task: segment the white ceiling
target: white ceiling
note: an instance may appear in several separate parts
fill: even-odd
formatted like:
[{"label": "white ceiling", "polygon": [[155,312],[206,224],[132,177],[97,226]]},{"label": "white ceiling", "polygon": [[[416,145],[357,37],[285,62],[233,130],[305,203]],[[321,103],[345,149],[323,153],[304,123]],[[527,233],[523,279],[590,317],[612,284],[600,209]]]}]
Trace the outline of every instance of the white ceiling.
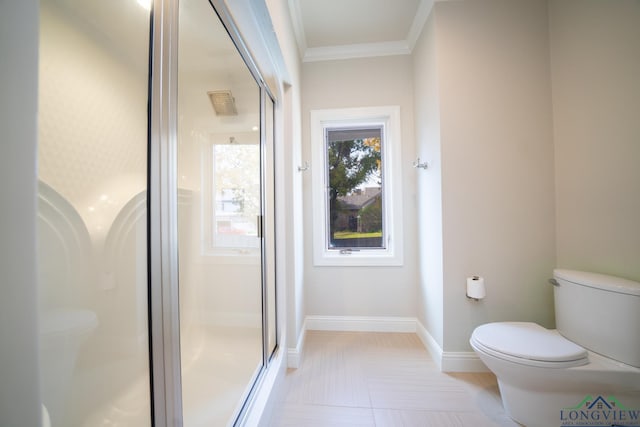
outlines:
[{"label": "white ceiling", "polygon": [[299,49],[304,62],[360,57],[409,54],[413,48],[432,7],[434,0],[289,0],[293,22]]}]

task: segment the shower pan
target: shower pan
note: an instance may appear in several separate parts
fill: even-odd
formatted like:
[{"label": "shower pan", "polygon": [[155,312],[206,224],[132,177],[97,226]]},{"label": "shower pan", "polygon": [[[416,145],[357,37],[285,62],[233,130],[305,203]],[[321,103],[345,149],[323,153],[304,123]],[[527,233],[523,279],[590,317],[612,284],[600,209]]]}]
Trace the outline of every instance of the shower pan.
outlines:
[{"label": "shower pan", "polygon": [[[38,192],[38,278],[40,322],[40,355],[43,414],[51,426],[201,426],[242,424],[253,392],[277,348],[276,313],[274,194],[274,98],[250,56],[223,1],[196,0],[157,1],[151,9],[134,0],[95,1],[77,0],[42,0],[40,14]],[[212,93],[226,94],[220,114],[214,111]]]}]

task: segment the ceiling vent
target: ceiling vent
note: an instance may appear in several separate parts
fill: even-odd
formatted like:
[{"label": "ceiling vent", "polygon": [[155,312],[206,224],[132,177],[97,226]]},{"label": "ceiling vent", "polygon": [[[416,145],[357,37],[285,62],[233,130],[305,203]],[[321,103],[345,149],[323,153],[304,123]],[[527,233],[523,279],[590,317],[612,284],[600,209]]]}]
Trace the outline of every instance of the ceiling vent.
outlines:
[{"label": "ceiling vent", "polygon": [[235,101],[230,90],[223,90],[221,91],[211,91],[207,92],[213,107],[215,111],[217,116],[234,116],[238,114],[236,108]]}]

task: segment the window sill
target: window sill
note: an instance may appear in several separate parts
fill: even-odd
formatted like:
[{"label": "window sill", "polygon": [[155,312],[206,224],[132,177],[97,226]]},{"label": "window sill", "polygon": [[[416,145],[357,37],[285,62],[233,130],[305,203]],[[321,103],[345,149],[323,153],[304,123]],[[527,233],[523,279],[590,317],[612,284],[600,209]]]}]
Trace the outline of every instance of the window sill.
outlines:
[{"label": "window sill", "polygon": [[394,254],[387,250],[367,250],[353,251],[349,253],[342,253],[337,249],[335,250],[326,250],[319,254],[314,254],[314,265],[322,267],[327,266],[380,266],[384,267],[389,266],[403,266],[403,260],[402,254]]}]

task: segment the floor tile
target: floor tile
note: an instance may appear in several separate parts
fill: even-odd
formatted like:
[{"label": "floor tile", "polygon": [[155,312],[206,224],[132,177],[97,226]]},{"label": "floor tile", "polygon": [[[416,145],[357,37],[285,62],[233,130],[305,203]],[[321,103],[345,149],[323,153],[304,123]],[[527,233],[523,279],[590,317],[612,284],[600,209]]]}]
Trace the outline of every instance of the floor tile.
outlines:
[{"label": "floor tile", "polygon": [[271,427],[291,426],[308,427],[324,426],[461,427],[518,427],[504,413],[495,376],[491,373],[441,373],[416,334],[311,331],[307,334],[304,352],[299,368],[287,370],[282,394],[273,410]]},{"label": "floor tile", "polygon": [[371,408],[341,407],[306,404],[295,404],[287,403],[281,409],[276,411],[273,415],[270,427],[333,427],[350,426],[375,427],[375,422]]}]

